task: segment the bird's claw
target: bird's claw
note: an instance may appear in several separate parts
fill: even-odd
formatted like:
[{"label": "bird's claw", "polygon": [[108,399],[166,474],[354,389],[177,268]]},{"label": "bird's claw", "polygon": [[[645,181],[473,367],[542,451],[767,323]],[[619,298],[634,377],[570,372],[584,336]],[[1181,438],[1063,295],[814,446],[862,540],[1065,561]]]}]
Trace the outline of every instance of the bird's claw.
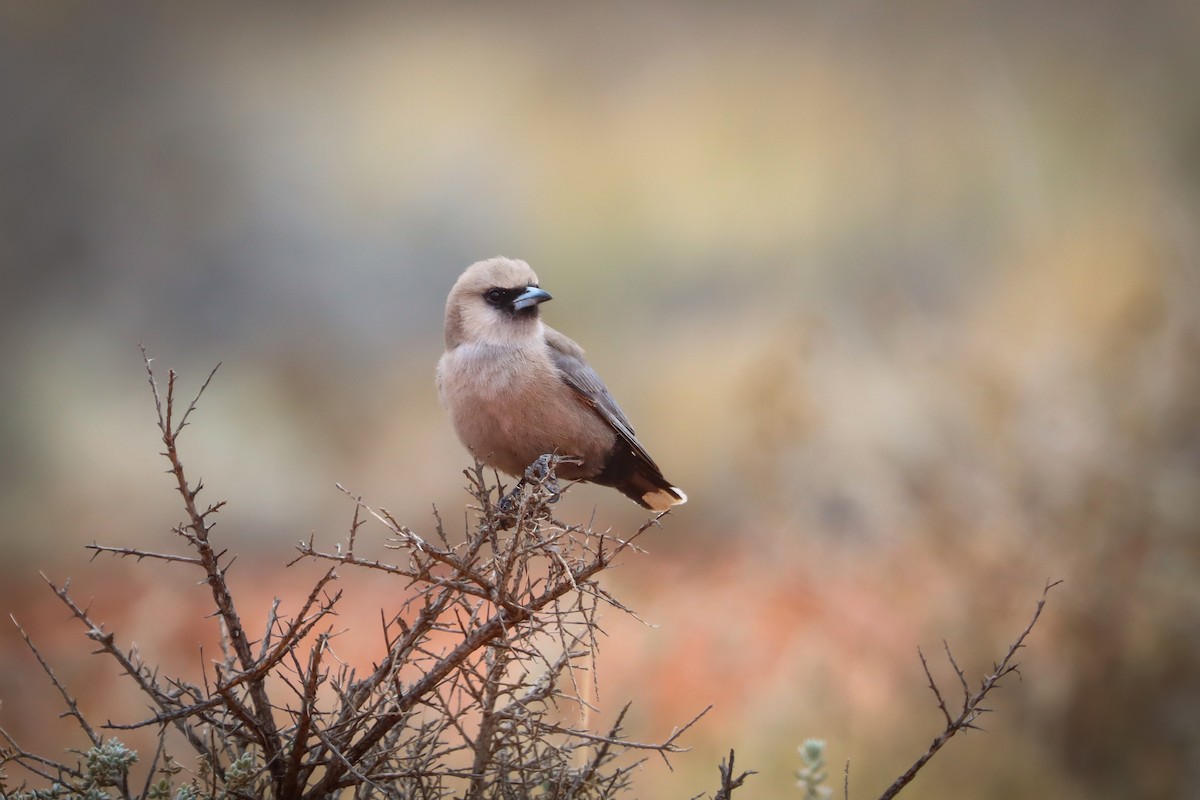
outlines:
[{"label": "bird's claw", "polygon": [[555,471],[559,464],[582,464],[583,460],[575,456],[548,453],[540,456],[526,468],[523,482],[539,484],[547,489],[549,493],[546,503],[555,503],[561,498],[561,491]]},{"label": "bird's claw", "polygon": [[499,499],[496,505],[497,517],[501,522],[501,529],[507,529],[514,524],[518,513],[520,494],[525,482],[521,480],[510,491]]},{"label": "bird's claw", "polygon": [[548,453],[540,456],[526,468],[523,478],[520,483],[538,485],[543,487],[549,492],[548,503],[555,503],[559,500],[561,493],[554,471],[554,467],[563,460],[559,457]]},{"label": "bird's claw", "polygon": [[496,509],[501,520],[509,527],[514,524],[518,515],[522,491],[528,486],[546,489],[547,494],[543,503],[550,504],[556,503],[561,497],[561,490],[555,474],[555,469],[560,463],[578,464],[583,462],[575,456],[561,456],[550,452],[540,456],[526,468],[523,477],[519,479],[512,489],[497,501]]}]

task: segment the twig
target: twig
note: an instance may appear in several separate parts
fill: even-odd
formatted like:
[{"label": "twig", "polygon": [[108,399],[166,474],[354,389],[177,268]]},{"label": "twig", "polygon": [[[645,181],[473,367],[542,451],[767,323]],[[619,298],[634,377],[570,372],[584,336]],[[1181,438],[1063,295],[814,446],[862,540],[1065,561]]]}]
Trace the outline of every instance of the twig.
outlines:
[{"label": "twig", "polygon": [[104,552],[122,557],[134,557],[138,561],[148,558],[154,560],[185,563],[196,565],[202,564],[201,560],[195,557],[172,554],[166,554],[147,551],[135,548],[107,546],[94,543],[85,546],[85,548],[94,551],[93,559]]},{"label": "twig", "polygon": [[[87,637],[100,644],[100,652],[104,652],[117,661],[124,673],[134,680],[140,690],[153,701],[156,706],[165,711],[176,706],[177,700],[166,694],[158,684],[137,664],[116,646],[114,634],[104,632],[102,626],[96,624],[90,617],[85,609],[79,607],[69,595],[69,580],[61,587],[54,584],[43,572],[39,574],[56,595],[72,613],[87,629]],[[182,716],[171,720],[197,752],[202,755],[207,753],[206,747],[199,736]]]},{"label": "twig", "polygon": [[1060,580],[1046,583],[1030,622],[1010,646],[1002,659],[993,665],[992,672],[984,677],[977,692],[971,693],[964,673],[953,657],[947,643],[945,647],[947,657],[961,684],[963,692],[963,702],[961,710],[957,716],[951,716],[942,694],[933,678],[924,655],[918,650],[919,656],[930,687],[947,722],[946,727],[933,741],[925,753],[880,796],[880,800],[890,800],[909,784],[930,759],[959,731],[979,728],[975,721],[982,715],[993,710],[982,705],[985,698],[1008,675],[1019,672],[1015,657],[1040,617],[1049,591],[1060,584]]},{"label": "twig", "polygon": [[721,785],[713,800],[730,800],[733,791],[742,786],[747,777],[758,773],[751,771],[744,771],[735,778],[733,774],[734,770],[735,753],[732,748],[729,753],[728,761],[723,760],[719,766],[719,771],[721,778]]},{"label": "twig", "polygon": [[43,671],[62,697],[68,709],[65,713],[75,719],[94,746],[100,745],[101,739],[80,711],[75,697],[70,694],[24,629],[18,622],[14,615],[10,614],[10,618],[28,647],[32,651]]},{"label": "twig", "polygon": [[213,551],[208,538],[212,525],[207,519],[224,505],[219,501],[201,513],[195,500],[202,487],[202,482],[191,488],[177,449],[178,438],[200,398],[208,387],[220,364],[214,367],[176,425],[172,424],[175,402],[176,372],[169,370],[165,403],[161,396],[150,360],[143,347],[142,352],[158,415],[158,424],[170,469],[176,481],[176,487],[184,502],[188,520],[186,526],[178,529],[196,550],[219,615],[224,623],[231,643],[244,673],[249,673],[248,690],[254,708],[253,715],[256,729],[260,731],[264,760],[271,770],[272,779],[277,787],[282,781],[284,767],[279,755],[282,745],[262,676],[255,673],[256,661],[225,579],[225,570],[220,563],[220,554]]},{"label": "twig", "polygon": [[[545,730],[564,734],[591,742],[613,745],[619,745],[624,748],[655,751],[661,754],[673,754],[687,752],[691,748],[683,748],[675,744],[676,740],[711,710],[713,706],[709,704],[689,721],[682,726],[675,728],[666,740],[659,743],[645,743],[623,739],[613,734],[605,736],[573,728],[567,728],[552,724],[544,723],[538,724]],[[618,720],[618,725],[629,707],[628,703],[622,710]]]},{"label": "twig", "polygon": [[[92,554],[180,564],[201,569],[220,628],[221,653],[213,660],[201,647],[198,686],[145,665],[135,646],[128,651],[69,595],[69,581],[59,586],[42,576],[104,654],[150,699],[151,716],[137,723],[106,722],[107,729],[161,727],[140,796],[157,792],[158,779],[183,769],[165,752],[167,725],[175,726],[201,758],[192,782],[204,796],[318,798],[344,793],[360,797],[579,797],[607,800],[628,788],[632,771],[653,751],[663,758],[686,751],[680,739],[710,709],[706,708],[660,742],[638,742],[621,733],[628,705],[605,734],[561,724],[564,705],[591,710],[587,684],[575,673],[590,668],[596,687],[597,611],[605,604],[637,616],[596,581],[621,552],[641,552],[635,541],[664,517],[656,514],[625,540],[554,519],[551,504],[558,498],[554,456],[546,456],[509,492],[478,463],[465,473],[480,516],[467,522],[465,542],[449,536],[435,507],[435,532],[426,538],[339,486],[355,503],[345,545],[324,553],[310,540],[299,545],[297,558],[331,562],[295,613],[283,613],[278,597],[271,603],[260,640],[251,642],[226,577],[236,558],[211,536],[222,503],[200,504],[203,481],[190,481],[179,453],[178,440],[217,371],[214,367],[186,408],[177,400],[175,371],[160,385],[144,347],[142,351],[169,474],[185,508],[183,520],[172,530],[188,544],[184,555],[93,543]],[[316,628],[334,612],[342,594],[328,589],[338,567],[367,569],[393,577],[403,601],[399,611],[381,611],[382,649],[378,661],[360,673],[334,651],[335,633]],[[92,779],[90,771],[26,752],[0,728],[0,762],[14,762],[38,778],[83,786]],[[361,557],[355,551],[364,524],[373,519],[385,527],[388,547],[403,553],[395,565]],[[102,744],[101,726],[92,725],[20,625],[16,626],[92,745]],[[733,753],[721,767],[725,799],[750,773],[734,776]],[[115,787],[120,796],[132,797],[126,777]]]}]

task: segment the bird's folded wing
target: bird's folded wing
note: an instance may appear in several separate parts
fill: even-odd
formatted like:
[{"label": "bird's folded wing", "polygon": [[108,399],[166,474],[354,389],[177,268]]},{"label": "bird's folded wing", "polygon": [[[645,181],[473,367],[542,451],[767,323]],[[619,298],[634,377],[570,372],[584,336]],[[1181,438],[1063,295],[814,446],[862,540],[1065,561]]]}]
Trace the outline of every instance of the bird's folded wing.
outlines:
[{"label": "bird's folded wing", "polygon": [[630,423],[607,389],[599,375],[583,359],[584,350],[571,339],[546,325],[546,338],[553,362],[565,382],[575,391],[582,401],[589,405],[630,447],[636,455],[657,469],[653,460],[638,441]]}]

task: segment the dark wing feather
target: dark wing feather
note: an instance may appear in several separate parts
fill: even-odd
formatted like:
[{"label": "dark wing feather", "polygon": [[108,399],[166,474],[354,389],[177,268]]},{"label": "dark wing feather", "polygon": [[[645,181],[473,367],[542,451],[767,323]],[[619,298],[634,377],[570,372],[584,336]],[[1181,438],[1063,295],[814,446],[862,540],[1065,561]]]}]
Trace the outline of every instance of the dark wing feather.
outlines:
[{"label": "dark wing feather", "polygon": [[609,425],[637,456],[657,471],[657,465],[637,440],[631,424],[609,392],[598,374],[582,358],[584,352],[580,346],[568,337],[547,326],[546,337],[552,359],[565,382]]}]

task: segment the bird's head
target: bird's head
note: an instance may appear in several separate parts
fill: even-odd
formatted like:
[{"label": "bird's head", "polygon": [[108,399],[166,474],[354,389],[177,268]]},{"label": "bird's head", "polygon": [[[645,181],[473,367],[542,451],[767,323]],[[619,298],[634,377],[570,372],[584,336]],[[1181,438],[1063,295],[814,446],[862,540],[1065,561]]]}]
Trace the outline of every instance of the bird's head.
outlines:
[{"label": "bird's head", "polygon": [[496,257],[473,264],[467,268],[454,285],[447,300],[445,337],[448,349],[464,343],[510,345],[540,339],[544,334],[537,307],[552,297],[549,293],[539,288],[537,276],[525,261]]}]

